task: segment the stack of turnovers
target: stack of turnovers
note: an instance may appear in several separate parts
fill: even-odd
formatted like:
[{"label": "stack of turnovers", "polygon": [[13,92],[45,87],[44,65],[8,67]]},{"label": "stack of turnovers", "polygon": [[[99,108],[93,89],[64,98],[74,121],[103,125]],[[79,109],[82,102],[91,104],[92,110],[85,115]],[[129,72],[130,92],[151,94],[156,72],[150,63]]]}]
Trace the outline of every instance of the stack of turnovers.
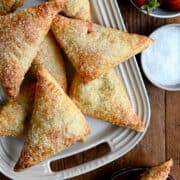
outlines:
[{"label": "stack of turnovers", "polygon": [[36,57],[33,62],[31,67],[29,71],[29,74],[32,78],[32,80],[28,80],[23,84],[19,95],[16,101],[9,101],[1,108],[0,117],[0,135],[3,136],[17,136],[15,137],[23,136],[27,130],[27,125],[29,121],[29,117],[31,116],[33,102],[34,100],[35,89],[36,79],[38,67],[40,65],[44,65],[44,67],[48,70],[65,92],[67,91],[67,84],[65,68],[64,62],[60,51],[54,38],[50,32],[49,32],[45,39],[41,45]]},{"label": "stack of turnovers", "polygon": [[9,100],[15,99],[18,95],[20,86],[24,78],[25,73],[27,72],[30,67],[32,62],[36,55],[40,45],[43,41],[49,30],[53,19],[58,12],[62,9],[64,0],[61,1],[44,3],[44,4],[23,10],[10,14],[4,16],[0,16],[0,82],[2,83],[5,92]]},{"label": "stack of turnovers", "polygon": [[[18,171],[28,168],[41,162],[63,150],[78,141],[84,141],[90,132],[90,128],[83,115],[85,114],[125,128],[129,128],[138,132],[144,132],[144,125],[133,111],[130,102],[122,84],[118,78],[114,69],[112,68],[148,47],[152,42],[152,40],[144,36],[128,33],[94,24],[90,22],[90,8],[88,0],[57,0],[49,2],[0,17],[0,81],[8,98],[7,103],[0,108],[0,136],[5,136],[24,137],[25,141],[23,149],[18,161],[14,169]],[[68,87],[67,82],[65,66],[61,49],[66,55],[75,68],[76,72],[74,79],[70,87],[69,94],[67,91]],[[57,15],[59,12],[65,16]],[[23,82],[25,74],[27,78]]]}]

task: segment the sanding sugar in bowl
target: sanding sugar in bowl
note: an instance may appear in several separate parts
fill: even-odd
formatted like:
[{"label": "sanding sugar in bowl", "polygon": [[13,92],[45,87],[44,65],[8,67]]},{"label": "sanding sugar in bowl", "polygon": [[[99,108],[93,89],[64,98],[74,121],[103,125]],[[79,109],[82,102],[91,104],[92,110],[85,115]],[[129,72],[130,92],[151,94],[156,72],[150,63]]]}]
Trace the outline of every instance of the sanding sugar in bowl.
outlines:
[{"label": "sanding sugar in bowl", "polygon": [[150,37],[154,40],[154,44],[146,50],[143,53],[141,57],[143,69],[145,73],[150,80],[163,85],[169,85],[167,86],[173,85],[180,84],[180,25],[176,25],[172,26],[165,26],[152,33]]}]

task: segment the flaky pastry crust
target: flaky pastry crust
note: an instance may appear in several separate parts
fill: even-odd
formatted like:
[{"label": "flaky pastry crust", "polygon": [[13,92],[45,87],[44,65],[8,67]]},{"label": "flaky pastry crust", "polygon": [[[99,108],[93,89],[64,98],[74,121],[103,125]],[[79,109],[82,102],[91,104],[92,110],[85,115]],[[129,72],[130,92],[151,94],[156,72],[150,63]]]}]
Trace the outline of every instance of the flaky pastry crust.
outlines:
[{"label": "flaky pastry crust", "polygon": [[[35,82],[27,82],[23,87],[16,101],[11,102],[7,102],[6,104],[2,106],[0,113],[0,136],[14,136],[18,137],[23,136],[27,133],[28,126],[27,125],[29,118],[30,120],[32,109],[33,99],[35,91]],[[32,77],[33,74],[35,80],[35,78],[36,78],[39,64],[43,64],[49,71],[54,78],[55,78],[57,82],[63,89],[66,93],[67,87],[66,75],[65,70],[64,63],[62,58],[61,53],[56,43],[56,42],[51,33],[49,33],[41,45],[40,49],[36,57],[33,62],[31,69],[30,76]]]},{"label": "flaky pastry crust", "polygon": [[30,66],[37,53],[39,46],[43,41],[50,28],[52,20],[55,16],[62,8],[64,4],[65,0],[63,0],[56,2],[49,2],[13,13],[5,16],[0,16],[0,81],[4,88],[6,94],[9,100],[13,100],[17,98],[19,91],[20,86],[24,78],[25,73],[26,73]]},{"label": "flaky pastry crust", "polygon": [[167,161],[162,163],[161,164],[154,167],[153,167],[144,174],[142,175],[141,180],[165,180],[167,179],[170,172],[171,168],[173,165],[173,160],[171,159]]},{"label": "flaky pastry crust", "polygon": [[35,96],[34,107],[29,129],[21,155],[15,167],[15,171],[19,171],[37,164],[61,151],[65,148],[73,144],[77,141],[85,140],[85,136],[91,132],[89,126],[81,112],[74,104],[70,99],[65,93],[55,80],[47,71],[43,66],[39,66],[38,70],[39,74],[37,83]]},{"label": "flaky pastry crust", "polygon": [[34,98],[35,88],[35,82],[29,82],[23,86],[18,97],[16,101],[12,102],[9,102],[9,101],[4,105],[2,107],[0,111],[0,136],[8,136],[23,137],[27,132],[27,125],[29,121],[30,115],[31,117],[32,106]]},{"label": "flaky pastry crust", "polygon": [[104,27],[81,20],[71,19],[58,15],[57,15],[52,24],[52,30],[56,38],[60,45],[64,50],[70,60],[74,66],[76,70],[80,75],[84,82],[88,82],[98,77],[103,74],[109,69],[113,67],[126,60],[132,56],[140,52],[150,45],[153,41],[149,38],[141,35],[131,34],[115,29]]},{"label": "flaky pastry crust", "polygon": [[[90,6],[89,0],[67,0],[67,1],[62,11],[62,13],[66,16],[73,18],[85,20],[90,21],[91,17]],[[49,1],[53,1],[55,0],[51,0]]]},{"label": "flaky pastry crust", "polygon": [[84,114],[100,119],[119,126],[132,129],[139,132],[143,132],[144,128],[142,123],[134,112],[131,105],[127,95],[122,84],[119,80],[114,69],[111,69],[106,73],[102,75],[98,78],[86,84],[83,83],[79,75],[77,73],[73,81],[70,89],[69,94],[74,103],[79,107]]},{"label": "flaky pastry crust", "polygon": [[33,61],[30,71],[30,73],[36,77],[37,68],[39,64],[43,64],[50,74],[54,77],[57,82],[62,88],[66,93],[67,89],[67,81],[65,67],[64,61],[61,52],[60,48],[59,48],[57,43],[51,32],[50,31],[41,45],[39,50],[34,60]]},{"label": "flaky pastry crust", "polygon": [[5,15],[15,10],[17,10],[15,9],[23,5],[24,1],[25,0],[0,0],[0,15]]}]

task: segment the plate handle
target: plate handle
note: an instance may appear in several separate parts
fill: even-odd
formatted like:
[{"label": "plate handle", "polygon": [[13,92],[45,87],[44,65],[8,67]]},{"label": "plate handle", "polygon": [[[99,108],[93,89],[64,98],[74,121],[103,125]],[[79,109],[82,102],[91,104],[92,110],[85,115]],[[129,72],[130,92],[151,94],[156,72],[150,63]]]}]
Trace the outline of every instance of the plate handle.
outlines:
[{"label": "plate handle", "polygon": [[105,141],[107,142],[103,142],[100,144],[99,145],[106,143],[109,147],[110,148],[110,152],[96,159],[92,160],[89,161],[73,167],[71,168],[66,169],[57,171],[58,172],[53,172],[50,167],[51,159],[48,163],[48,166],[50,166],[46,169],[50,172],[48,173],[52,173],[53,177],[53,179],[57,180],[62,179],[66,179],[74,177],[88,172],[98,168],[102,166],[103,165],[107,164],[107,161],[111,161],[111,150],[112,152],[110,141]]}]

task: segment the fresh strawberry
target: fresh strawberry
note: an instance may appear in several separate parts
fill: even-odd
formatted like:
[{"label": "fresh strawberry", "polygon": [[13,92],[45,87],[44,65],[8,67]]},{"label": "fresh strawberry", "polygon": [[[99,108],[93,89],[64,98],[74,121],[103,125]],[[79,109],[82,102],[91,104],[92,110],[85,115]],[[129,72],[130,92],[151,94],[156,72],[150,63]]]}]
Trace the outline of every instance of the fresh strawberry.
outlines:
[{"label": "fresh strawberry", "polygon": [[140,7],[144,5],[145,5],[146,1],[147,0],[134,0],[135,4],[139,7]]},{"label": "fresh strawberry", "polygon": [[172,3],[168,4],[168,9],[174,11],[180,11],[180,3],[179,1],[176,5],[176,3]]},{"label": "fresh strawberry", "polygon": [[160,2],[161,6],[169,10],[176,11],[180,11],[180,0],[160,0]]},{"label": "fresh strawberry", "polygon": [[151,12],[151,11],[156,9],[160,4],[158,0],[134,0],[134,1],[136,4],[138,6],[142,9],[147,11],[148,13]]}]

